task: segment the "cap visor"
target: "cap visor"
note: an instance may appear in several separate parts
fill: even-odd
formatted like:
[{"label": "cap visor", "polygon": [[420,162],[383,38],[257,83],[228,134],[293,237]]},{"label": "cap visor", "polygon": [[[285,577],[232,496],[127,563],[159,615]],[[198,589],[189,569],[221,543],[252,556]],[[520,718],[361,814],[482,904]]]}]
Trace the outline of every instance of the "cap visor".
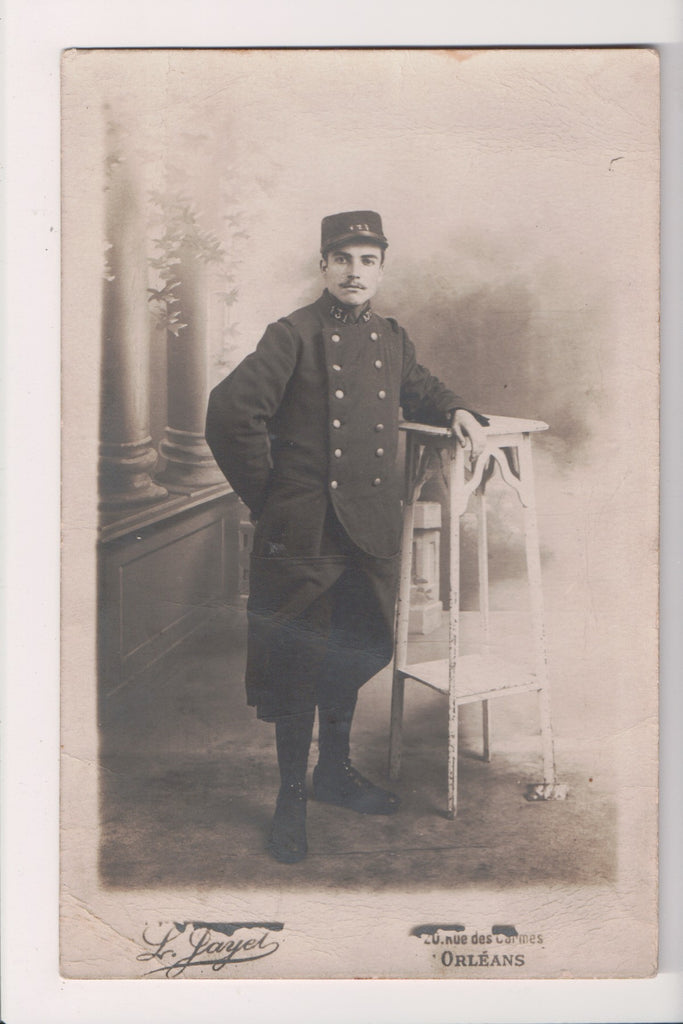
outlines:
[{"label": "cap visor", "polygon": [[384,249],[388,247],[388,243],[386,239],[370,232],[356,232],[345,234],[325,242],[325,244],[320,251],[325,252],[331,249],[345,244],[363,241],[376,245]]}]

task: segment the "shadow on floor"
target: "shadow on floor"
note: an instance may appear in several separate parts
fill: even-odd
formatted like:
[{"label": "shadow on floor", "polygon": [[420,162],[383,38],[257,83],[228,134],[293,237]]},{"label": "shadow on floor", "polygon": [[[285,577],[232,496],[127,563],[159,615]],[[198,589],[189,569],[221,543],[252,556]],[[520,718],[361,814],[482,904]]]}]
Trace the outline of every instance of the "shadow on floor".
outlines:
[{"label": "shadow on floor", "polygon": [[[101,742],[101,827],[100,868],[103,885],[122,888],[295,886],[383,890],[427,887],[512,886],[554,882],[581,885],[603,884],[615,874],[615,808],[607,785],[594,779],[585,742],[579,756],[565,737],[557,749],[561,781],[569,784],[569,798],[564,802],[528,803],[523,796],[526,784],[540,779],[540,744],[533,698],[523,694],[496,702],[493,762],[486,764],[478,757],[480,712],[476,704],[464,708],[462,718],[458,817],[453,821],[446,819],[446,715],[444,698],[414,684],[407,687],[402,776],[394,787],[403,799],[400,813],[388,818],[374,818],[308,801],[309,857],[299,865],[279,865],[266,854],[264,844],[278,782],[272,727],[257,720],[244,701],[242,677],[244,658],[242,631],[229,628],[223,615],[188,640],[167,672],[138,687],[121,691],[109,711]],[[390,676],[386,670],[362,690],[352,740],[354,763],[376,781],[386,780]]]}]

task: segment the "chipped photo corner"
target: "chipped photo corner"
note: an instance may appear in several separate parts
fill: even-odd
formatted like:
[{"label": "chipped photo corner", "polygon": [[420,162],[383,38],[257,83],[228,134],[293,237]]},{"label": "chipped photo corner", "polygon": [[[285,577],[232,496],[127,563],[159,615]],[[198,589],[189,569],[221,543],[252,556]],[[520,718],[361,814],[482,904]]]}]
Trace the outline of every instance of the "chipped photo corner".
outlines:
[{"label": "chipped photo corner", "polygon": [[62,60],[62,377],[63,415],[60,974],[73,979],[524,979],[649,977],[657,971],[659,60],[651,48],[66,50]]}]

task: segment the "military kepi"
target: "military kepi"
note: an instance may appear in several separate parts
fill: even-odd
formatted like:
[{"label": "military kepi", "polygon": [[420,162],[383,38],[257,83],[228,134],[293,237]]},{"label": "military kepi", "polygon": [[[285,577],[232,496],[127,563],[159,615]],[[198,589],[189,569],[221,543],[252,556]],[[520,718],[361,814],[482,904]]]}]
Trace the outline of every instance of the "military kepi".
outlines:
[{"label": "military kepi", "polygon": [[324,217],[321,226],[321,250],[323,254],[335,247],[353,241],[363,241],[378,245],[384,248],[388,247],[388,242],[383,232],[381,218],[378,213],[366,210],[341,213]]}]

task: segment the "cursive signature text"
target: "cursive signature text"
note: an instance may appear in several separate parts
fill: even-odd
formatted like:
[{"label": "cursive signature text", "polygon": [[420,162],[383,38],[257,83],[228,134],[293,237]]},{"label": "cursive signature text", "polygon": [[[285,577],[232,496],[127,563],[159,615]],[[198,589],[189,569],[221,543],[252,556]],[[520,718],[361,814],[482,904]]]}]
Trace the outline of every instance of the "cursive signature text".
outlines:
[{"label": "cursive signature text", "polygon": [[159,965],[148,971],[147,975],[162,974],[168,978],[180,977],[190,968],[209,966],[213,972],[219,972],[232,965],[245,963],[262,959],[275,953],[281,944],[273,936],[273,932],[282,930],[284,924],[251,922],[241,923],[209,923],[203,922],[167,923],[159,922],[156,926],[146,925],[142,937],[147,949],[138,955],[137,961],[155,962]]}]

